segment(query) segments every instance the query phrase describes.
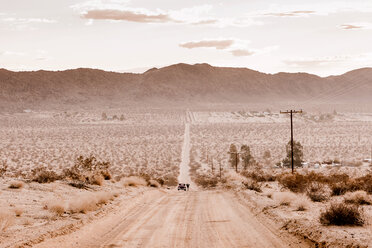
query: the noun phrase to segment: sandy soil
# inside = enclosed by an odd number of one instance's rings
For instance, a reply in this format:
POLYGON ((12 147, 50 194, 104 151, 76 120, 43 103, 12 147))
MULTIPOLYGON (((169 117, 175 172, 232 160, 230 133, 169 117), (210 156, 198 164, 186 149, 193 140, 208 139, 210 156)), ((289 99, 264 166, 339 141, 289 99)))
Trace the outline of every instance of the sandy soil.
POLYGON ((250 209, 231 194, 223 191, 199 191, 179 192, 173 191, 155 191, 147 192, 130 202, 123 202, 118 211, 110 213, 104 218, 90 223, 76 232, 45 241, 34 247, 156 247, 309 247, 305 242, 290 236, 278 228, 267 219, 255 216, 250 209))

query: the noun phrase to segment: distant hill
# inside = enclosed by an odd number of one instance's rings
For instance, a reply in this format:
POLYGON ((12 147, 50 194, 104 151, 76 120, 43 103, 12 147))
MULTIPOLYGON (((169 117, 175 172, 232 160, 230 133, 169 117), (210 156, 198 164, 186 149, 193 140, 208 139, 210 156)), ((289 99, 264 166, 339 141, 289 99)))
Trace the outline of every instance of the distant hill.
POLYGON ((167 67, 151 69, 141 74, 108 72, 94 69, 79 69, 60 71, 13 72, 0 68, 0 109, 5 110, 28 109, 59 108, 79 106, 95 107, 133 105, 138 106, 185 106, 202 104, 232 104, 236 103, 275 104, 287 103, 316 104, 372 104, 372 68, 365 68, 351 71, 342 75, 322 78, 315 75, 304 73, 287 73, 267 74, 244 68, 236 68, 214 67, 207 64, 190 65, 186 64, 176 64, 167 67))

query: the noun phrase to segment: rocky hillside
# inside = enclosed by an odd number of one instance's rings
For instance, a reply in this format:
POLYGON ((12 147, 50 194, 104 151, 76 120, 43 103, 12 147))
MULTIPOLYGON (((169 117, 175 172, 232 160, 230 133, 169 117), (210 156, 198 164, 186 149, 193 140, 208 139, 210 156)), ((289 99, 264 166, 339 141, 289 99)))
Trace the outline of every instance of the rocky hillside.
POLYGON ((342 75, 323 78, 305 73, 287 73, 267 74, 243 68, 230 68, 214 67, 207 64, 190 65, 186 64, 178 64, 167 67, 151 69, 142 74, 120 73, 89 69, 78 69, 62 71, 50 71, 16 72, 0 69, 0 109, 52 108, 57 107, 86 106, 90 107, 103 106, 119 106, 125 104, 132 104, 138 106, 169 105, 180 106, 215 103, 287 103, 291 102, 331 104, 370 104, 372 97, 372 68, 367 68, 351 71, 342 75))

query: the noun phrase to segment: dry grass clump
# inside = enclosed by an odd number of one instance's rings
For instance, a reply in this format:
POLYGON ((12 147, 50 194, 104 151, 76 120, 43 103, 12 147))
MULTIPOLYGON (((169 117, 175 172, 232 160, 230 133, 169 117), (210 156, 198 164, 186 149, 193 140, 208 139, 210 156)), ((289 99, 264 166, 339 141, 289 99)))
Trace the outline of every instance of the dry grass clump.
POLYGON ((0 231, 4 231, 14 224, 15 220, 14 219, 14 215, 12 215, 9 211, 4 209, 0 209, 0 231))
POLYGON ((12 181, 9 186, 9 188, 14 189, 20 189, 24 187, 24 183, 21 181, 12 181))
POLYGON ((295 194, 291 192, 277 192, 276 194, 275 192, 274 198, 279 204, 285 206, 289 206, 296 200, 298 196, 295 194))
POLYGON ((347 203, 355 204, 360 205, 370 205, 372 204, 372 200, 370 196, 364 191, 356 191, 354 192, 349 192, 345 194, 344 198, 344 202, 347 203))
POLYGON ((344 225, 353 226, 362 226, 364 223, 364 219, 362 215, 362 213, 359 207, 355 205, 350 205, 342 203, 333 203, 323 212, 321 213, 320 218, 320 222, 324 225, 329 225, 346 226, 344 225))
POLYGON ((328 199, 330 195, 330 190, 327 184, 323 183, 321 183, 314 181, 316 182, 312 182, 307 186, 306 191, 307 196, 313 201, 316 202, 320 202, 324 201, 328 199))
POLYGON ((45 208, 46 208, 51 212, 59 216, 63 215, 66 211, 66 205, 63 201, 57 200, 55 201, 51 201, 47 203, 45 208))
POLYGON ((147 183, 145 179, 140 177, 134 176, 129 176, 131 177, 127 177, 123 179, 123 185, 126 186, 135 186, 133 187, 140 186, 147 186, 147 183))
POLYGON ((105 204, 114 199, 114 194, 113 194, 109 192, 100 192, 92 193, 88 192, 75 197, 69 201, 69 205, 68 210, 72 213, 86 213, 90 211, 93 211, 99 208, 100 205, 105 204))
POLYGON ((103 192, 99 192, 95 193, 95 197, 97 198, 97 203, 100 204, 106 204, 110 201, 114 199, 114 197, 115 197, 113 193, 109 192, 101 191, 103 192))
POLYGON ((310 203, 309 198, 304 195, 300 195, 302 196, 299 196, 294 200, 293 205, 295 207, 296 211, 304 211, 309 209, 310 203))
POLYGON ((18 217, 19 217, 23 214, 24 210, 21 208, 18 207, 14 209, 15 216, 18 217))
POLYGON ((97 209, 98 200, 96 196, 92 193, 84 193, 86 194, 82 194, 74 198, 69 201, 69 206, 68 208, 71 213, 86 213, 89 211, 93 211, 97 209))
POLYGON ((161 187, 160 183, 158 181, 151 179, 150 179, 148 183, 149 186, 152 187, 158 188, 161 187))
POLYGON ((244 187, 244 188, 258 192, 262 192, 261 186, 262 187, 261 183, 258 182, 252 179, 249 179, 248 177, 248 179, 242 182, 242 183, 244 187))

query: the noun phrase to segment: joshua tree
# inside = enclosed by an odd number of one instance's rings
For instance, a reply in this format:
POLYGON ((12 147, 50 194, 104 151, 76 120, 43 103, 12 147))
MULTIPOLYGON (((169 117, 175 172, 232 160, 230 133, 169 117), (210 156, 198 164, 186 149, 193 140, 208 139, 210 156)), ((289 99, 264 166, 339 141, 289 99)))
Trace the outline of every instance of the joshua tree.
POLYGON ((237 167, 237 165, 239 162, 239 155, 237 149, 237 147, 233 144, 231 144, 230 147, 229 151, 230 157, 229 161, 231 165, 231 167, 237 167))
POLYGON ((243 166, 244 170, 245 169, 249 166, 255 163, 253 156, 252 157, 250 149, 248 145, 242 145, 241 148, 240 152, 243 166))

